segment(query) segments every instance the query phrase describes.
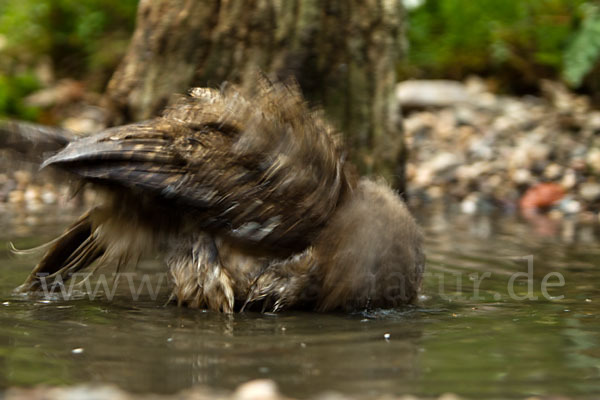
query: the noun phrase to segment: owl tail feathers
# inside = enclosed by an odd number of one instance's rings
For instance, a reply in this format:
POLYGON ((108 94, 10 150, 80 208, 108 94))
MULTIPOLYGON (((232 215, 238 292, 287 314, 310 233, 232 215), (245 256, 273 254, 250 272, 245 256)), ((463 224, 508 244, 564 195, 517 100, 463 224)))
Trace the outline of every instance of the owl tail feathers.
POLYGON ((52 241, 49 249, 27 278, 25 282, 15 289, 16 293, 36 292, 41 290, 45 291, 53 286, 61 284, 70 278, 78 271, 87 267, 104 254, 105 248, 100 243, 97 236, 94 232, 94 225, 92 219, 94 208, 83 215, 60 236, 52 241))

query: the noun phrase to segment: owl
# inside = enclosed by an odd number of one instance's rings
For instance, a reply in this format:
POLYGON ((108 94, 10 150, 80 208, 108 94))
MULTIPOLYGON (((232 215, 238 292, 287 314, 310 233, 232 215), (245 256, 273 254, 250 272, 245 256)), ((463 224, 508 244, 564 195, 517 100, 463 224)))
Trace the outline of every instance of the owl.
POLYGON ((162 253, 172 282, 172 298, 180 305, 229 313, 247 309, 274 311, 297 308, 325 311, 396 307, 416 301, 425 263, 420 230, 399 196, 382 181, 358 177, 348 160, 341 136, 327 123, 320 110, 309 108, 295 83, 272 82, 261 78, 251 91, 226 84, 219 89, 195 88, 175 100, 159 118, 113 128, 72 142, 42 164, 69 174, 75 180, 95 188, 103 199, 75 222, 53 242, 18 292, 39 291, 44 280, 59 276, 63 282, 85 268, 136 262, 149 253, 162 253))

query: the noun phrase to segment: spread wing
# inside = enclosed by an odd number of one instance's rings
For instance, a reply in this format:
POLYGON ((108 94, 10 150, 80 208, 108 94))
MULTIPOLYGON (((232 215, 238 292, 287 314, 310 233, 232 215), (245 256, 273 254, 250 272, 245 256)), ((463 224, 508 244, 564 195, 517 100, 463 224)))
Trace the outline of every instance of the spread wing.
POLYGON ((255 95, 246 95, 231 87, 223 91, 207 89, 193 89, 188 97, 183 97, 160 118, 136 124, 118 127, 74 142, 44 163, 70 171, 87 180, 114 185, 146 194, 152 194, 183 210, 192 210, 201 227, 221 230, 226 234, 248 242, 281 247, 304 248, 313 233, 323 225, 335 207, 345 182, 343 172, 343 155, 339 138, 317 113, 308 109, 295 86, 263 83, 255 95))
POLYGON ((45 126, 22 121, 12 120, 0 120, 0 149, 10 149, 19 153, 27 158, 27 160, 38 163, 42 161, 44 153, 53 153, 65 147, 74 137, 72 133, 61 128, 45 126))

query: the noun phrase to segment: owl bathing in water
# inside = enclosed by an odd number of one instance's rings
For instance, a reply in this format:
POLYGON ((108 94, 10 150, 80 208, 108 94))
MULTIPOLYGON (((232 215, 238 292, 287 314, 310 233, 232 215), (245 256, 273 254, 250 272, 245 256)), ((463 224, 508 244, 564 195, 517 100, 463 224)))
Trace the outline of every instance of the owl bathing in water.
POLYGON ((105 201, 85 213, 54 242, 19 290, 25 292, 40 290, 42 279, 60 277, 64 280, 94 263, 97 267, 138 260, 149 251, 162 251, 173 283, 173 296, 180 305, 228 312, 248 308, 276 311, 285 309, 350 310, 398 306, 415 301, 424 268, 420 231, 400 198, 384 182, 356 178, 346 159, 340 136, 325 122, 319 111, 310 110, 294 84, 272 83, 262 80, 253 94, 230 85, 220 90, 196 88, 173 104, 160 118, 115 128, 72 142, 42 164, 66 171, 105 194, 105 201))

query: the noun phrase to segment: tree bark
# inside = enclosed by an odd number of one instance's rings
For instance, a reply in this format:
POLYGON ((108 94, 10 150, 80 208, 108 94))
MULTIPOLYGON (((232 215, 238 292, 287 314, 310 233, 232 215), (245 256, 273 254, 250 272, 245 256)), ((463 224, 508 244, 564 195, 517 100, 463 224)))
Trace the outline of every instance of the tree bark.
POLYGON ((323 107, 330 120, 345 134, 354 161, 364 173, 378 173, 392 179, 397 186, 403 185, 401 158, 404 151, 397 104, 395 100, 396 65, 401 55, 403 16, 400 0, 260 0, 248 1, 226 0, 140 0, 136 30, 126 56, 109 83, 105 98, 115 117, 114 124, 146 119, 159 113, 173 93, 182 92, 193 86, 219 86, 224 80, 245 86, 255 84, 257 70, 280 79, 295 77, 311 104, 323 107))

